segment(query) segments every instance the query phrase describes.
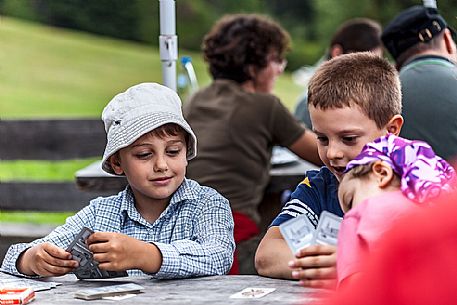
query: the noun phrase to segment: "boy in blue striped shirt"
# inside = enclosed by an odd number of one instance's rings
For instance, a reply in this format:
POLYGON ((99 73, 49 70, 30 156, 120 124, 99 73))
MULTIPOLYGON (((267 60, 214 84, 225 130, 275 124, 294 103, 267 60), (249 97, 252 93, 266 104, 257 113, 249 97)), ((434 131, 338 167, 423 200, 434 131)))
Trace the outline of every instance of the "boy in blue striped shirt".
POLYGON ((296 254, 291 252, 279 230, 279 225, 288 220, 302 214, 306 215, 316 227, 321 211, 328 211, 339 216, 343 215, 337 196, 338 185, 343 176, 346 164, 358 155, 364 145, 383 135, 390 133, 398 135, 402 126, 400 81, 396 69, 384 59, 370 52, 361 52, 338 56, 322 64, 310 80, 308 94, 308 106, 314 131, 317 135, 319 156, 325 165, 322 169, 307 172, 306 177, 296 188, 278 216, 273 222, 259 245, 256 255, 256 267, 259 274, 274 277, 300 279, 302 285, 309 287, 336 287, 336 247, 329 245, 316 245, 301 249, 296 254))

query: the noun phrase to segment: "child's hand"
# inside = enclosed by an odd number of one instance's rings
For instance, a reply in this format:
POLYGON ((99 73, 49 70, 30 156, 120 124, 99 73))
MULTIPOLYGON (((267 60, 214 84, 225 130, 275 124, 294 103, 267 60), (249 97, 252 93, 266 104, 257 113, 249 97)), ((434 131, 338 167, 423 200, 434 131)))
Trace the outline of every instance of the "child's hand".
POLYGON ((331 245, 313 245, 299 250, 296 254, 296 259, 289 262, 289 267, 294 270, 292 272, 292 277, 296 279, 300 279, 300 283, 304 286, 308 287, 329 288, 336 288, 336 247, 331 245))
POLYGON ((153 244, 148 243, 120 233, 102 232, 96 232, 91 234, 87 241, 89 248, 94 255, 94 259, 99 263, 99 268, 104 270, 115 271, 122 271, 130 269, 139 269, 145 272, 154 273, 158 271, 162 263, 162 259, 161 254, 157 247, 153 244))
POLYGON ((25 251, 18 259, 17 268, 21 273, 29 275, 52 276, 60 276, 68 273, 78 266, 78 262, 71 259, 71 254, 63 249, 50 243, 41 243, 25 251))

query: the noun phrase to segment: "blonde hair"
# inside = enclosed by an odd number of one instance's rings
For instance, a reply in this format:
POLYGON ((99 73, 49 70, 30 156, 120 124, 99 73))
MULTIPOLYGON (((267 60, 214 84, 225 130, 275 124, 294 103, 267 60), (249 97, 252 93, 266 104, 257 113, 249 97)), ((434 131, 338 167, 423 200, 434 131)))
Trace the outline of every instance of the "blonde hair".
POLYGON ((370 52, 360 52, 341 55, 334 58, 322 64, 317 70, 309 82, 308 95, 308 105, 323 109, 350 107, 356 105, 360 107, 363 113, 376 123, 377 127, 381 129, 387 124, 394 115, 401 114, 402 107, 401 100, 401 91, 400 82, 397 71, 388 61, 370 52))
MULTIPOLYGON (((372 172, 373 166, 375 162, 369 162, 371 163, 357 165, 351 169, 345 174, 343 178, 344 180, 353 179, 367 179, 369 174, 372 172)), ((393 174, 394 176, 393 181, 400 186, 400 182, 401 178, 394 170, 393 174)))

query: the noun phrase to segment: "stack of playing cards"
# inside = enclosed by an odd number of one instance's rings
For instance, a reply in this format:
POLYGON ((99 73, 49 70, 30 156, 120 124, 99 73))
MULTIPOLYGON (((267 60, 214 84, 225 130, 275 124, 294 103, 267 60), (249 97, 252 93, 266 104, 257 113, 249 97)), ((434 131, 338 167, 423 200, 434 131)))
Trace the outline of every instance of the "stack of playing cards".
POLYGON ((280 230, 288 245, 294 254, 300 249, 315 244, 323 244, 336 245, 337 241, 338 233, 342 218, 335 215, 327 211, 323 211, 320 216, 318 225, 316 230, 306 215, 301 215, 287 221, 280 225, 280 230))

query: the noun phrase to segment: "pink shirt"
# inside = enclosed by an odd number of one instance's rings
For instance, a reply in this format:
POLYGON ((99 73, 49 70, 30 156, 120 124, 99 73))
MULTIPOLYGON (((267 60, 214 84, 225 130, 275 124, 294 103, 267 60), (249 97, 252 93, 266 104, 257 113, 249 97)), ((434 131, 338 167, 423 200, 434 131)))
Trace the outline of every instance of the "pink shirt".
POLYGON ((364 201, 344 215, 338 237, 337 265, 338 285, 347 277, 361 270, 361 265, 367 255, 376 250, 376 243, 382 236, 394 223, 399 217, 418 207, 414 202, 409 200, 403 195, 401 191, 395 191, 368 199, 364 201))

